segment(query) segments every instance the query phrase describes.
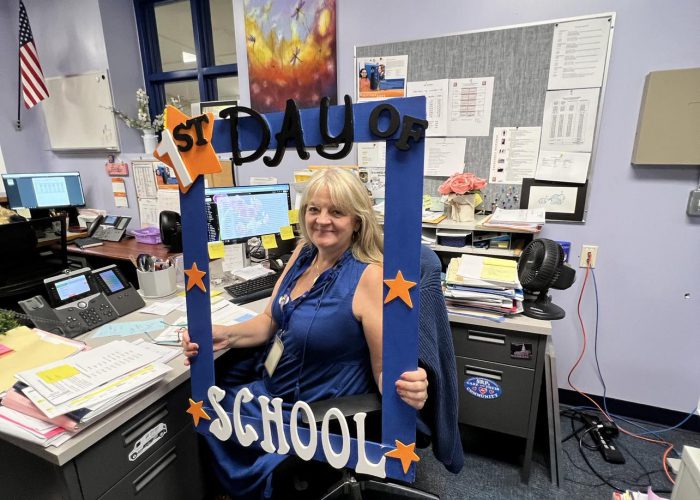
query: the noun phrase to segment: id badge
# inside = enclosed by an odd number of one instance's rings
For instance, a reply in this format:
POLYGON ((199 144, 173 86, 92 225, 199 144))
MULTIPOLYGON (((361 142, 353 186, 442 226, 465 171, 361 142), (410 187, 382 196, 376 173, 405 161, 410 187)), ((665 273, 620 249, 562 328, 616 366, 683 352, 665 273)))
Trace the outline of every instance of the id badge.
POLYGON ((272 345, 265 361, 264 366, 267 372, 269 377, 272 377, 280 359, 281 359, 284 349, 284 345, 279 335, 276 335, 272 345))

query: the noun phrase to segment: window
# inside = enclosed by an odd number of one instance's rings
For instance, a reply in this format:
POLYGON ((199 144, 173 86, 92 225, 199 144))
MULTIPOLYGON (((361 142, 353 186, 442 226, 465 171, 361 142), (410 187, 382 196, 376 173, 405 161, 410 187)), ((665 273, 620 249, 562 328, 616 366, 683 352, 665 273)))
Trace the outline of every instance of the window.
POLYGON ((178 98, 183 105, 183 110, 190 114, 190 104, 201 101, 238 100, 238 85, 232 0, 133 0, 140 42, 147 94, 151 97, 150 110, 152 117, 161 112, 164 106, 172 98, 178 98))

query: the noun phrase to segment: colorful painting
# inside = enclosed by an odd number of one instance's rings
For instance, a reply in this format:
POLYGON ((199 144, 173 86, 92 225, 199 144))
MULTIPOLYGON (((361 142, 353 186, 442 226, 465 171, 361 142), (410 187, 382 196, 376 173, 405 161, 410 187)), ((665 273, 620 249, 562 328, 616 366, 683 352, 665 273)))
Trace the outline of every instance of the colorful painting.
POLYGON ((332 105, 337 103, 336 32, 336 0, 246 0, 244 5, 245 13, 245 29, 248 63, 251 107, 262 113, 284 111, 287 99, 294 99, 300 108, 317 107, 323 97, 329 97, 332 105))

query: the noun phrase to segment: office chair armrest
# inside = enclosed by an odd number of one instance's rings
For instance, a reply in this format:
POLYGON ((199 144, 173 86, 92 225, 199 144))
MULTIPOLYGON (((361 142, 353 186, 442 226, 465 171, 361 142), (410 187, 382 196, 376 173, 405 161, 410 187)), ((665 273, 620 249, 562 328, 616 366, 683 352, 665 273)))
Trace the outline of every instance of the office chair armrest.
MULTIPOLYGON (((346 418, 352 418, 355 414, 363 412, 368 414, 381 411, 382 407, 381 399, 377 393, 368 393, 318 401, 309 404, 312 410, 317 423, 322 422, 324 416, 330 408, 338 408, 346 418)), ((309 424, 306 413, 302 413, 302 423, 309 424)))

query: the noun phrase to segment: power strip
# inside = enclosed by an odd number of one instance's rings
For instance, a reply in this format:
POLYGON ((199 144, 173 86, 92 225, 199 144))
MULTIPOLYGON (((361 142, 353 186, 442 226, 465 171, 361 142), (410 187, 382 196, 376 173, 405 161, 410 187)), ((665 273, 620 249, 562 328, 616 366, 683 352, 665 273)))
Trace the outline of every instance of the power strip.
POLYGON ((615 447, 613 438, 611 437, 606 438, 600 433, 604 426, 598 418, 592 415, 582 414, 583 418, 586 422, 588 426, 588 432, 597 446, 603 457, 607 462, 617 464, 625 464, 625 459, 621 452, 615 447))

